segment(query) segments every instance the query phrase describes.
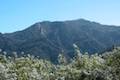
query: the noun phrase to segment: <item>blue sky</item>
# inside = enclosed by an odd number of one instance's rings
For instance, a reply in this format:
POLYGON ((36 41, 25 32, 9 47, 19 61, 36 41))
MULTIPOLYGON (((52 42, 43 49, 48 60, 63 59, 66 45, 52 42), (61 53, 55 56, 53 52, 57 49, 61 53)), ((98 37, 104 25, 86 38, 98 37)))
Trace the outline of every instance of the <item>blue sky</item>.
POLYGON ((93 21, 99 22, 103 24, 116 25, 120 25, 120 0, 0 0, 0 32, 6 33, 7 32, 12 32, 24 29, 37 22, 42 21, 47 21, 45 20, 54 21, 58 20, 60 21, 76 19, 82 18, 93 21))

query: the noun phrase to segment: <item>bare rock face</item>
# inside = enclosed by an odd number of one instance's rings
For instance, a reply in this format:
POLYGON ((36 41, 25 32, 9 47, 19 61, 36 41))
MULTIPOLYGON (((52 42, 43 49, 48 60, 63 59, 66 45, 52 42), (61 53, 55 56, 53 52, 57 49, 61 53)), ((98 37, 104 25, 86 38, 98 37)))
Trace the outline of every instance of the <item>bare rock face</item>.
MULTIPOLYGON (((73 46, 74 42, 76 44, 79 46, 82 52, 88 52, 91 54, 98 52, 99 53, 106 50, 107 49, 111 48, 113 45, 118 46, 120 45, 120 27, 116 26, 101 25, 101 24, 94 22, 89 21, 82 19, 78 19, 80 20, 62 21, 48 22, 50 21, 39 22, 22 31, 18 31, 13 33, 4 34, 0 34, 0 47, 9 52, 14 51, 20 52, 23 51, 26 53, 28 53, 34 55, 39 56, 42 58, 44 58, 52 60, 54 63, 57 58, 58 54, 62 51, 64 51, 66 56, 71 57, 75 54, 72 53, 74 52, 72 44, 73 46)), ((19 54, 20 56, 20 53, 19 54)))

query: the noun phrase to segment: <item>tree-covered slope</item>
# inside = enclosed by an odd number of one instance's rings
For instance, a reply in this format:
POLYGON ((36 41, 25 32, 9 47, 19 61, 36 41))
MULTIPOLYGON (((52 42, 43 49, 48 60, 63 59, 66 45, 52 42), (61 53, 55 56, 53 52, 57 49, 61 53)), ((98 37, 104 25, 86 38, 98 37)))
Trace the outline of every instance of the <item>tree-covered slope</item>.
POLYGON ((104 25, 94 22, 89 21, 82 19, 78 19, 80 20, 63 21, 59 21, 51 22, 49 21, 39 22, 22 31, 18 31, 13 33, 2 34, 1 33, 2 37, 0 37, 0 48, 8 52, 15 51, 19 52, 24 51, 25 53, 29 53, 31 54, 40 56, 42 58, 46 58, 51 60, 54 61, 57 59, 58 54, 64 51, 65 54, 68 58, 68 56, 72 57, 74 55, 73 52, 73 46, 72 46, 74 43, 78 45, 81 49, 82 52, 96 53, 96 52, 99 53, 105 51, 105 50, 110 48, 114 45, 115 46, 119 46, 120 44, 120 27, 116 26, 112 26, 104 25), (5 40, 1 40, 3 39, 3 36, 5 40), (3 47, 4 46, 6 47, 3 47))

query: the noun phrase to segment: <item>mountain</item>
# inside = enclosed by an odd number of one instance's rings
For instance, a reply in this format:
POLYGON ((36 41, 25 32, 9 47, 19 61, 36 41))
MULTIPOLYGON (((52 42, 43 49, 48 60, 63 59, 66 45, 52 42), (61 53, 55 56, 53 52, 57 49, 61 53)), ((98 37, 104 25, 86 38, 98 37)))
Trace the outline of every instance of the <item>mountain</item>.
POLYGON ((1 48, 9 53, 13 51, 17 51, 19 54, 20 56, 20 52, 24 51, 23 52, 38 56, 39 56, 42 58, 49 59, 54 62, 56 62, 56 61, 58 54, 64 51, 65 55, 69 57, 71 57, 75 54, 73 54, 74 50, 72 45, 75 43, 76 44, 80 47, 81 51, 84 52, 89 52, 90 54, 95 53, 100 53, 110 48, 114 45, 116 46, 120 46, 120 27, 118 26, 107 25, 103 25, 98 23, 82 19, 77 19, 79 20, 61 21, 56 21, 52 22, 48 21, 39 22, 34 24, 28 28, 24 30, 11 33, 8 33, 4 34, 0 33, 0 48, 1 48))

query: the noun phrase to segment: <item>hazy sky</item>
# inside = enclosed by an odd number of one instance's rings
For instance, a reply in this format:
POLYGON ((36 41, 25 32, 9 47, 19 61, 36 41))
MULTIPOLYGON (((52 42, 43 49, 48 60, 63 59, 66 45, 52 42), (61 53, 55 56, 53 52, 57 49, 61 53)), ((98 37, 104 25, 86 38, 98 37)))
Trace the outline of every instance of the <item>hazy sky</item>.
POLYGON ((24 29, 28 27, 36 22, 47 20, 53 21, 60 20, 67 20, 83 18, 89 20, 99 22, 103 24, 116 25, 120 25, 120 0, 0 0, 0 32, 11 32, 24 29))

